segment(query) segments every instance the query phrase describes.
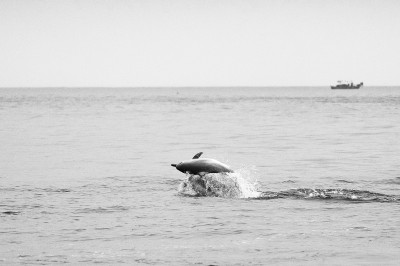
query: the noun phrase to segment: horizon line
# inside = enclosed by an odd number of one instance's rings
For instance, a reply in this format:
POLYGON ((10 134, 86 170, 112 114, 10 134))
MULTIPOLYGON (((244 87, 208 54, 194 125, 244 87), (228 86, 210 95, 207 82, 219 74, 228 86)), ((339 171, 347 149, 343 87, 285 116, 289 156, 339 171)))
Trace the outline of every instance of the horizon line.
MULTIPOLYGON (((5 86, 0 87, 0 89, 101 89, 105 88, 126 89, 143 88, 143 89, 147 88, 151 89, 152 88, 180 88, 184 89, 197 88, 287 88, 292 87, 290 88, 321 87, 329 87, 332 85, 270 85, 262 86, 240 85, 235 85, 231 86, 227 85, 221 86, 197 86, 193 85, 187 86, 168 86, 162 85, 164 86, 5 86)), ((400 87, 400 85, 363 85, 363 87, 400 87)))

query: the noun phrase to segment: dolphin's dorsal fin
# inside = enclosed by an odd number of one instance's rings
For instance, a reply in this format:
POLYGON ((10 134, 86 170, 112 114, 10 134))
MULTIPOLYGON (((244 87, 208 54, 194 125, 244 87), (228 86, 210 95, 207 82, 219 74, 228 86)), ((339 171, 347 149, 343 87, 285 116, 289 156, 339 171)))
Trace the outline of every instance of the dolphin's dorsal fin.
POLYGON ((203 153, 204 152, 200 152, 195 155, 194 156, 192 159, 198 159, 203 153))

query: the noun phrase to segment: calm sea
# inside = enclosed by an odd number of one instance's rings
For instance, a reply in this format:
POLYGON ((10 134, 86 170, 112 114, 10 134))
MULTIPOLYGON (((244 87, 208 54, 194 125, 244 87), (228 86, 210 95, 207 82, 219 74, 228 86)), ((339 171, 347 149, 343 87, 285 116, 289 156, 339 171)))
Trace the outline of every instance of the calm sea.
POLYGON ((400 265, 400 87, 364 87, 358 90, 332 90, 327 87, 276 88, 50 88, 36 89, 20 88, 0 89, 0 264, 53 265, 67 263, 84 265, 98 263, 109 265, 269 265, 274 264, 293 265, 400 265), (188 178, 169 165, 190 159, 201 150, 204 157, 213 158, 231 166, 247 187, 240 196, 200 197, 188 195, 179 190, 180 184, 188 178))

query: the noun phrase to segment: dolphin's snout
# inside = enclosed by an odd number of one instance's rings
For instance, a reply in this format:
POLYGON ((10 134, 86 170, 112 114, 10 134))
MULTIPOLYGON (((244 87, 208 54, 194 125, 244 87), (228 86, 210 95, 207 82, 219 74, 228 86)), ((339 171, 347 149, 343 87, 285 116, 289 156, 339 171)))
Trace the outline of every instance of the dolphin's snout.
POLYGON ((182 162, 181 162, 177 164, 172 164, 170 165, 174 167, 179 171, 185 173, 187 172, 183 169, 182 168, 182 162))

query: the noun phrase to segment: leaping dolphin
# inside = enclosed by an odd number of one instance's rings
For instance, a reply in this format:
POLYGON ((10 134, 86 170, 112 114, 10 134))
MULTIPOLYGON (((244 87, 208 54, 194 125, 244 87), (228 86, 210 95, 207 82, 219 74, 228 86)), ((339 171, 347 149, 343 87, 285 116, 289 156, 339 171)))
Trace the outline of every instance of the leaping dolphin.
POLYGON ((181 162, 177 164, 170 164, 178 170, 184 173, 194 174, 211 173, 230 173, 234 172, 229 166, 222 163, 214 159, 205 158, 199 159, 199 158, 203 153, 204 152, 199 152, 190 160, 181 162))

